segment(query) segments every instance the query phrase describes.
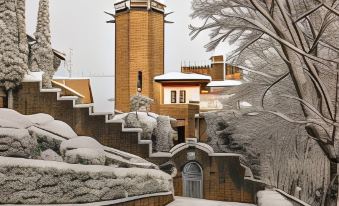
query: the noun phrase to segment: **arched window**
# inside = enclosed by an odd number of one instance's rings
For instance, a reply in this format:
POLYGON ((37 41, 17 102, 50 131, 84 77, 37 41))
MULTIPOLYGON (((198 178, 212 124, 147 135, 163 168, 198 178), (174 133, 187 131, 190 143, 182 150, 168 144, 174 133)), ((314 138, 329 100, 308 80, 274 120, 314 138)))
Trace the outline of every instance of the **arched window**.
POLYGON ((185 166, 182 172, 183 180, 183 196, 187 197, 198 198, 203 198, 203 173, 202 169, 198 163, 194 162, 190 162, 185 165, 185 166))

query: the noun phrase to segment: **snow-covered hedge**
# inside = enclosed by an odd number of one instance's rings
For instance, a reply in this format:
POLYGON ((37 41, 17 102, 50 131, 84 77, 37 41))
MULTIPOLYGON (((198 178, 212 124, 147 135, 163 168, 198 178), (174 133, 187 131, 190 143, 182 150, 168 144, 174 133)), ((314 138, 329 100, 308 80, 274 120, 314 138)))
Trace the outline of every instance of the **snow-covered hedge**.
POLYGON ((50 115, 44 114, 29 115, 25 116, 15 111, 7 109, 0 109, 0 204, 62 204, 85 203, 119 199, 128 197, 172 191, 172 177, 159 170, 157 166, 137 156, 104 146, 91 137, 79 137, 68 124, 55 120, 50 115))
POLYGON ((0 157, 0 204, 61 204, 86 203, 99 201, 119 199, 129 197, 155 193, 172 191, 172 178, 165 173, 158 170, 137 168, 115 168, 107 166, 67 164, 68 163, 4 157, 0 157))

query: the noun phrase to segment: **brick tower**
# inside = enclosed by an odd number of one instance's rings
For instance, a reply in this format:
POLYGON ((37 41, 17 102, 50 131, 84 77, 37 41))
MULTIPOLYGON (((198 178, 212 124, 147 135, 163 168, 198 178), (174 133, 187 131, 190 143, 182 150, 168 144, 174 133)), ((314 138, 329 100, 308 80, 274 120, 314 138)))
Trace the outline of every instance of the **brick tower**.
POLYGON ((115 110, 126 112, 130 111, 129 101, 131 97, 137 94, 139 87, 144 95, 154 99, 157 106, 160 99, 160 94, 153 82, 154 77, 164 73, 164 32, 165 16, 164 11, 165 5, 155 0, 126 0, 115 4, 115 15, 111 15, 116 19, 108 23, 115 23, 115 110))

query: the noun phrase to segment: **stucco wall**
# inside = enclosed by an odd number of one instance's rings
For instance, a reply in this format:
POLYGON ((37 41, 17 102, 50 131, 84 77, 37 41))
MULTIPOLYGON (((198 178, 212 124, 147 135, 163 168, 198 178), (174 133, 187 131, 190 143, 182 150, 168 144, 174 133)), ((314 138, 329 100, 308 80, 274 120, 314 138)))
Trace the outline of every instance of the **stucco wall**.
POLYGON ((176 91, 176 104, 179 104, 180 102, 180 91, 186 91, 186 102, 184 103, 189 103, 189 101, 200 101, 200 86, 164 86, 163 89, 164 94, 163 95, 164 100, 164 104, 172 104, 171 101, 171 91, 176 91))

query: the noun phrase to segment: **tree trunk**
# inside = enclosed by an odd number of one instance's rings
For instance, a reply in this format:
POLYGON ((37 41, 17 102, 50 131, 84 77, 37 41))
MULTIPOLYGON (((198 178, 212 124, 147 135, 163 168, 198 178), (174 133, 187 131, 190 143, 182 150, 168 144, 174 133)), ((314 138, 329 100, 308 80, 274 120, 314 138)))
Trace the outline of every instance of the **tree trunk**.
POLYGON ((13 101, 14 103, 13 96, 13 90, 11 89, 9 89, 7 93, 8 104, 8 108, 11 109, 13 109, 13 101))
POLYGON ((330 164, 330 180, 331 180, 330 184, 326 190, 324 196, 325 194, 325 204, 321 204, 323 205, 328 206, 339 206, 339 202, 336 202, 339 200, 338 195, 338 168, 339 164, 338 164, 335 162, 331 161, 330 164))

